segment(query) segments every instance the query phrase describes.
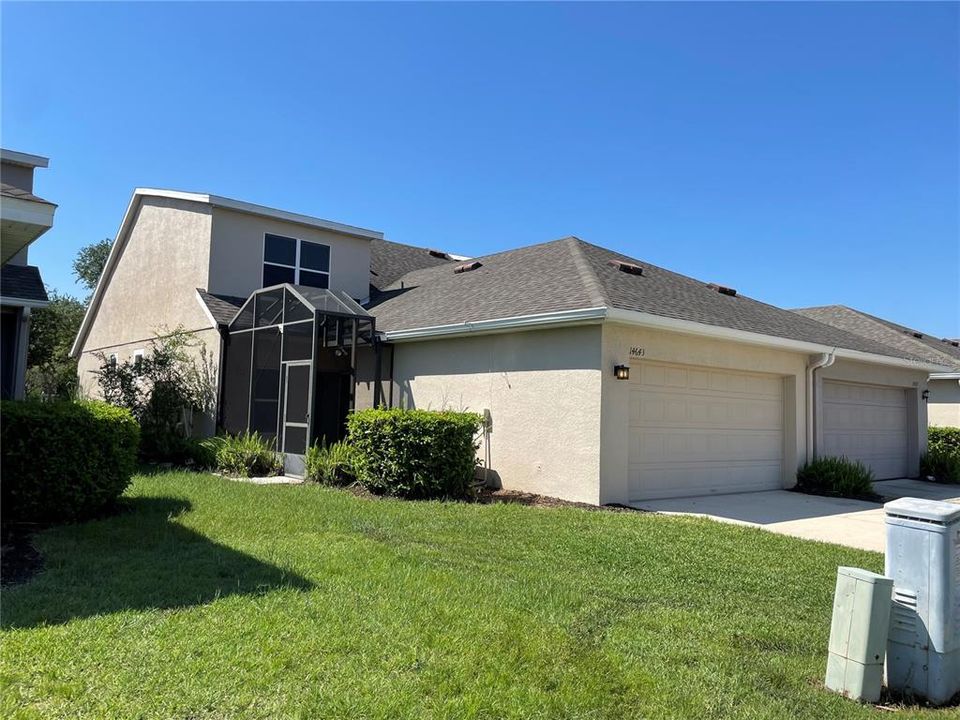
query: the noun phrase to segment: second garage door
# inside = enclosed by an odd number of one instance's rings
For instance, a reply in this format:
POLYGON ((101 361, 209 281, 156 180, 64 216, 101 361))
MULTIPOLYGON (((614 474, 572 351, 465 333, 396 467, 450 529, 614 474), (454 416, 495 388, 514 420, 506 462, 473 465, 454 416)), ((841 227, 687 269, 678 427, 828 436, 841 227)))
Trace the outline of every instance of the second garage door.
POLYGON ((645 362, 631 369, 635 376, 630 382, 629 473, 630 496, 633 501, 660 498, 778 489, 782 487, 783 441, 783 382, 778 376, 645 362))
POLYGON ((907 476, 907 429, 906 392, 902 388, 866 385, 831 381, 823 381, 822 415, 823 419, 821 456, 842 456, 861 461, 872 469, 877 479, 901 478, 907 476))

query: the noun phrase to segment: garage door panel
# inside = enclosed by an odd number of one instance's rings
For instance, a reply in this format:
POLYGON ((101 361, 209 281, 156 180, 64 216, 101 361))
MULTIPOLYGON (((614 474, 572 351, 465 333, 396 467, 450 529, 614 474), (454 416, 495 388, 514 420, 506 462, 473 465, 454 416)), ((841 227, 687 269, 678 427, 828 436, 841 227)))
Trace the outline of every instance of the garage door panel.
POLYGON ((782 395, 782 382, 779 377, 742 373, 736 373, 720 370, 644 364, 639 367, 638 385, 649 388, 658 388, 684 389, 693 391, 702 390, 740 395, 744 394, 761 395, 778 398, 782 395))
POLYGON ((703 495, 721 492, 725 493, 750 492, 759 489, 776 489, 780 487, 781 461, 764 463, 751 462, 743 463, 720 462, 645 464, 630 467, 630 496, 636 499, 653 499, 675 497, 686 495, 703 495))
POLYGON ((783 418, 782 379, 776 376, 713 369, 642 363, 630 388, 629 435, 630 439, 628 460, 630 496, 633 500, 715 493, 728 493, 781 488, 782 482, 783 448, 783 418))
POLYGON ((641 387, 631 391, 631 405, 630 422, 635 427, 647 426, 658 427, 665 425, 684 427, 714 427, 721 423, 728 428, 733 427, 745 429, 778 429, 782 427, 782 402, 781 398, 713 396, 680 392, 652 391, 641 387))
POLYGON ((629 461, 633 463, 698 462, 712 461, 723 462, 778 461, 782 458, 782 434, 777 430, 747 433, 668 429, 651 429, 645 432, 635 434, 631 444, 629 461))
POLYGON ((821 456, 842 456, 865 463, 879 480, 906 476, 908 451, 907 433, 906 394, 902 388, 824 381, 823 386, 822 420, 823 424, 821 456))

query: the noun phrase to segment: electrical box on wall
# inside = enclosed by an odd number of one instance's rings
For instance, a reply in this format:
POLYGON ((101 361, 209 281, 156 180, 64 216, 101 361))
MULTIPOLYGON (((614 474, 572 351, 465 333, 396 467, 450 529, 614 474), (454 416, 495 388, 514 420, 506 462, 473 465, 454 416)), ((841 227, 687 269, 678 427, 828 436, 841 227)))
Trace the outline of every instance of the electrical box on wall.
POLYGON ((827 688, 850 698, 867 702, 876 702, 880 697, 893 585, 889 578, 859 568, 839 567, 838 571, 831 628, 826 676, 827 688))
POLYGON ((906 695, 926 699, 934 705, 947 703, 960 689, 960 505, 913 498, 903 498, 885 505, 887 534, 886 575, 894 580, 894 590, 887 653, 887 686, 906 695))

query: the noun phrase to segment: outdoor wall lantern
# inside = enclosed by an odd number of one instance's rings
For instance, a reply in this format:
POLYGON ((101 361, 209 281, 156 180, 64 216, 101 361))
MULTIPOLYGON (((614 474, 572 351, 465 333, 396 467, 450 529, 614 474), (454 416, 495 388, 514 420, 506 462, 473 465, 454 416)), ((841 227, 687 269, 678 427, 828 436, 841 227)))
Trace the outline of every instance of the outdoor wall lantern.
POLYGON ((629 365, 623 364, 617 364, 614 369, 616 379, 621 380, 629 380, 629 372, 630 370, 629 365))
POLYGON ((925 388, 922 392, 922 398, 924 401, 928 401, 929 397, 929 390, 925 388))

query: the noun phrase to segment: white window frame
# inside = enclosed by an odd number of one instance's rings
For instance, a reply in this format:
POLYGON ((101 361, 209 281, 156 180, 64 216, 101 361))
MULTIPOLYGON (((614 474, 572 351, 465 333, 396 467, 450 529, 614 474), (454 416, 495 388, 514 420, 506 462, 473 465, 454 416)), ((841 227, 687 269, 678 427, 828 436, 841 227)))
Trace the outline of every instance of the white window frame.
POLYGON ((306 272, 327 275, 327 286, 329 290, 332 273, 333 259, 332 246, 312 240, 305 240, 298 237, 265 231, 263 235, 261 259, 262 259, 261 274, 261 288, 266 287, 264 276, 264 267, 268 265, 275 267, 294 269, 294 284, 299 286, 301 269, 300 264, 302 242, 306 242, 326 247, 328 251, 328 270, 326 271, 303 268, 306 272), (266 242, 267 235, 288 239, 296 242, 295 266, 265 260, 266 242))

